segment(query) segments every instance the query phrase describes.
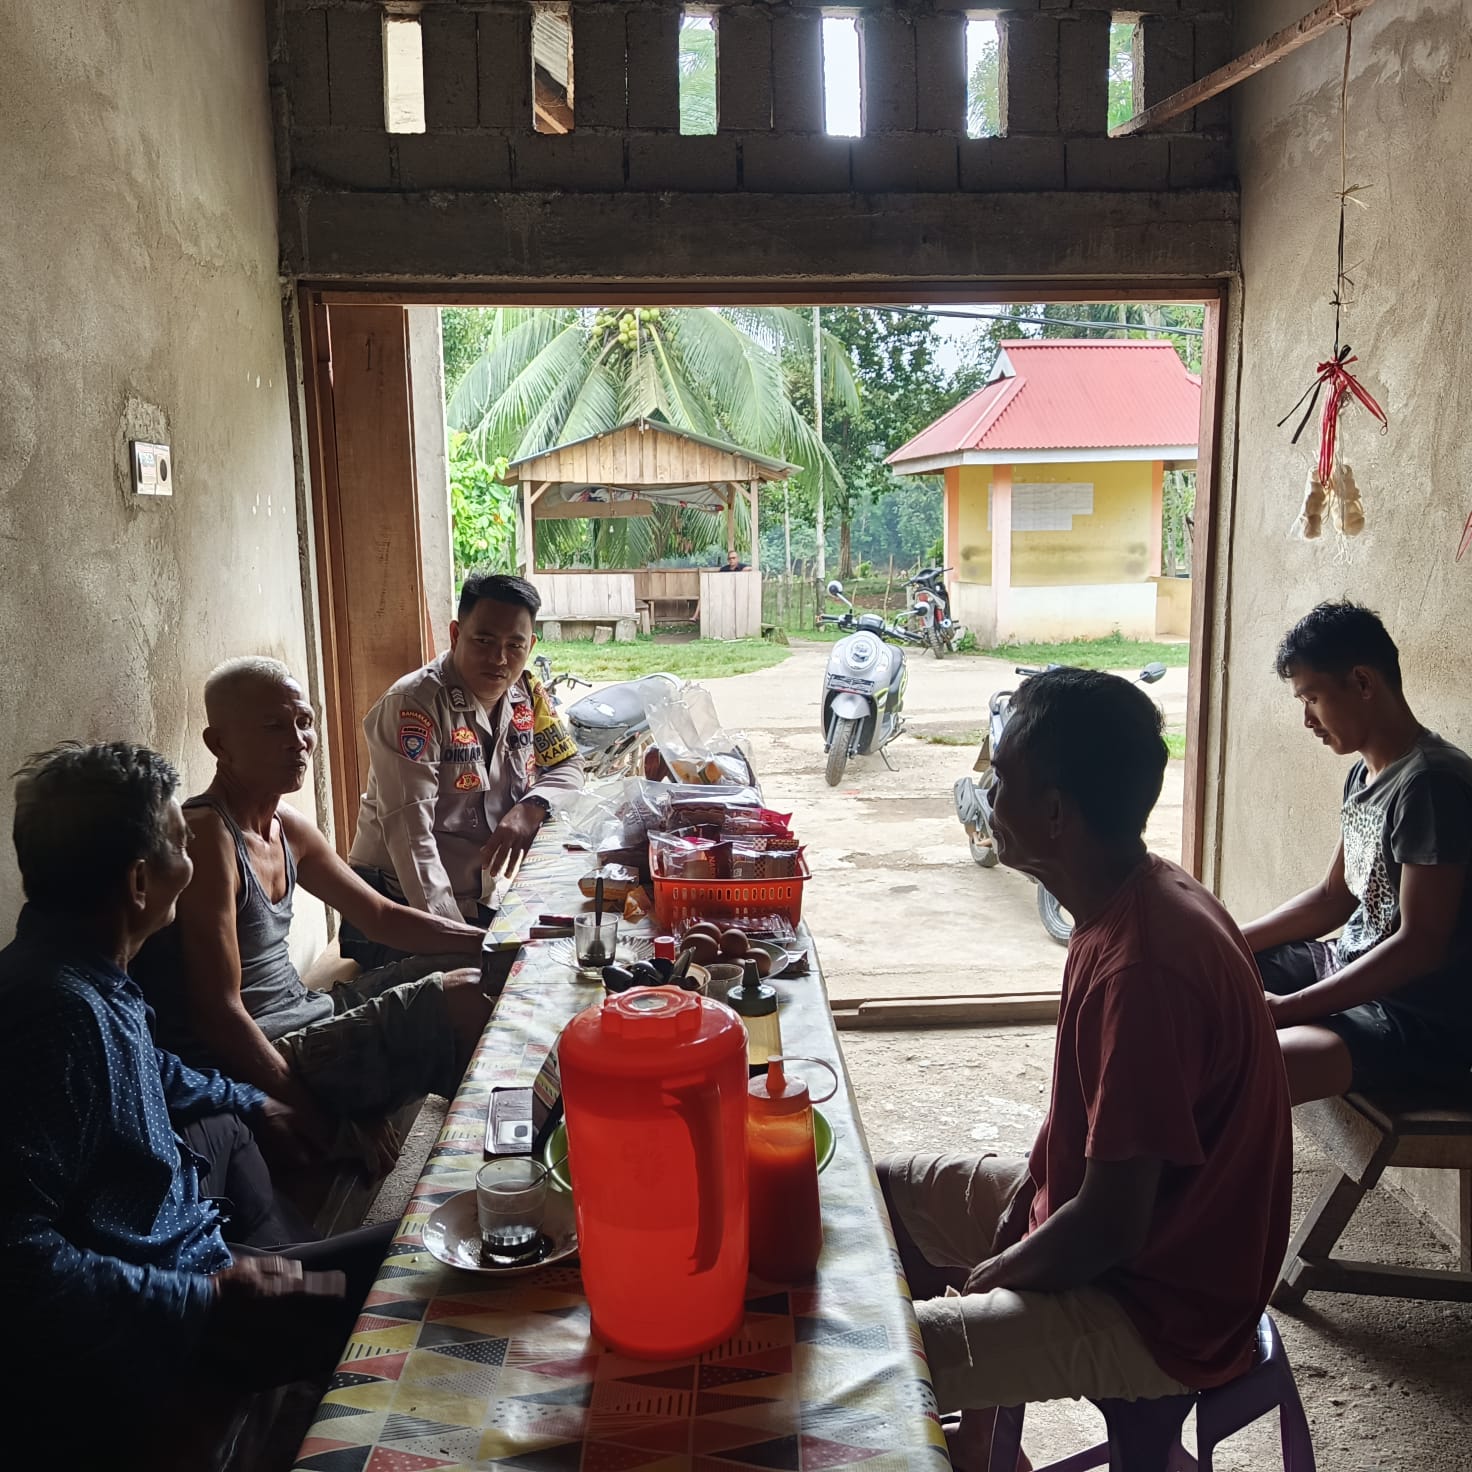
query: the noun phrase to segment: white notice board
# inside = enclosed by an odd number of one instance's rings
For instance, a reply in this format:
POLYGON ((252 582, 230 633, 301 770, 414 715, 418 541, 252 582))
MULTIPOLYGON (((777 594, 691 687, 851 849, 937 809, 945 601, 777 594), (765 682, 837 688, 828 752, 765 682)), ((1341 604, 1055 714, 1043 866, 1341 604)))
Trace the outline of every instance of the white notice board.
MULTIPOLYGON (((1075 515, 1092 515, 1094 508, 1094 483, 1049 483, 1014 483, 1012 491, 1012 530, 1016 532, 1037 531, 1071 531, 1075 515)), ((992 530, 991 492, 988 488, 987 529, 992 530)))

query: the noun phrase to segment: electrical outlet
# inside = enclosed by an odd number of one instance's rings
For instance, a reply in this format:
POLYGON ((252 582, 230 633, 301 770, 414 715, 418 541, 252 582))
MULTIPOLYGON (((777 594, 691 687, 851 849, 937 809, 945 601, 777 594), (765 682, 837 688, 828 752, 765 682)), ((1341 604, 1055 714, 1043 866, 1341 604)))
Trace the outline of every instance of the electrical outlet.
POLYGON ((130 457, 133 494, 140 496, 173 496, 173 484, 171 450, 168 445, 138 441, 130 441, 130 457))

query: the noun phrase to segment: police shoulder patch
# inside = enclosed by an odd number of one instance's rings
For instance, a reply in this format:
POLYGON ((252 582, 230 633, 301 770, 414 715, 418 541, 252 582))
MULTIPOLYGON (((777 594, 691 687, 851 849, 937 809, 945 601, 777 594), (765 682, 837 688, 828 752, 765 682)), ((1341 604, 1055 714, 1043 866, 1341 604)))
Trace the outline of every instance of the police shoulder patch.
POLYGON ((481 789, 482 783, 478 773, 472 770, 467 770, 457 777, 454 785, 457 790, 464 791, 472 791, 481 789))
POLYGON ((425 756, 428 744, 428 729, 413 722, 405 722, 400 724, 398 731, 398 746, 401 754, 411 761, 420 762, 425 756))

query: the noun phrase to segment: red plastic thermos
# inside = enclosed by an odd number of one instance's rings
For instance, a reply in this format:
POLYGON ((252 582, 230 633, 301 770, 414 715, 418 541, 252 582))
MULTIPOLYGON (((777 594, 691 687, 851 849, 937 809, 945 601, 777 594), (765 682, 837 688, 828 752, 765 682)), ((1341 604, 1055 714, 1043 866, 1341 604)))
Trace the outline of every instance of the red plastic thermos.
POLYGON ((673 988, 637 988, 608 997, 573 1018, 562 1034, 559 1051, 571 1179, 584 1287, 591 1309, 593 1335, 620 1354, 653 1359, 687 1358, 736 1333, 743 1319, 748 1262, 746 1032, 739 1018, 723 1004, 673 988))
POLYGON ((811 1278, 817 1267, 823 1243, 812 1102, 806 1082, 787 1073, 784 1065, 796 1062, 815 1062, 834 1075, 834 1087, 823 1098, 830 1098, 837 1087, 837 1073, 822 1060, 772 1056, 765 1073, 750 1080, 748 1104, 748 1150, 750 1209, 750 1267, 753 1274, 771 1283, 795 1283, 811 1278))

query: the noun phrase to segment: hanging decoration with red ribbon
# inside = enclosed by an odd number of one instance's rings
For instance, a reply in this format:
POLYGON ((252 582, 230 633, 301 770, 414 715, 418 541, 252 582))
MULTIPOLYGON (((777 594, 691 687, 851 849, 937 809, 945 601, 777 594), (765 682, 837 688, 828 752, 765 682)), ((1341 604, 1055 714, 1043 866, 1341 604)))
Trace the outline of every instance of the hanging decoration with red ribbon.
POLYGON ((1344 19, 1346 42, 1340 94, 1340 144, 1341 164, 1336 279, 1331 303, 1334 308, 1334 347, 1331 356, 1318 364, 1315 379, 1279 424, 1280 428, 1304 409, 1290 441, 1296 446, 1313 418, 1322 394, 1318 454, 1308 478, 1304 500, 1293 531, 1308 541, 1321 536, 1324 511, 1329 509, 1334 526, 1343 536, 1356 537, 1365 526, 1363 505, 1351 466, 1342 460, 1340 435, 1342 411, 1353 402, 1363 406, 1380 425, 1382 434, 1388 430, 1387 414, 1350 369, 1358 360, 1342 340, 1342 313, 1352 301, 1353 285, 1345 262, 1348 204, 1366 207, 1358 195, 1370 186, 1348 183, 1347 95, 1352 47, 1352 20, 1344 19))

